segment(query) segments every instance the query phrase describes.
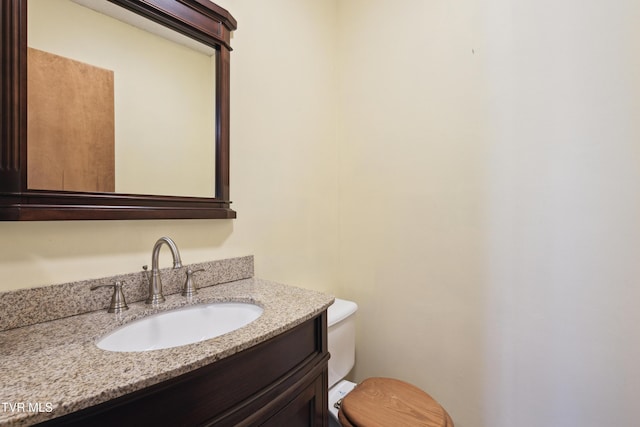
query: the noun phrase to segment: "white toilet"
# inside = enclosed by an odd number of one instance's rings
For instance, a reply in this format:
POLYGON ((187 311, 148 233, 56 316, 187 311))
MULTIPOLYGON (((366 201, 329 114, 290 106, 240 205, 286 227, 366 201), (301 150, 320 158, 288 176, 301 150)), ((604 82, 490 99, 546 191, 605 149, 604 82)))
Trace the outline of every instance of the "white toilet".
POLYGON ((334 303, 327 310, 328 328, 328 349, 331 356, 328 363, 329 407, 329 426, 335 427, 348 426, 367 427, 371 425, 418 425, 432 427, 453 427, 453 422, 445 410, 431 396, 409 383, 389 378, 368 378, 354 391, 356 384, 344 379, 355 365, 355 314, 358 308, 355 302, 336 298, 334 303), (353 391, 344 401, 341 414, 335 404, 353 391), (409 411, 398 410, 398 408, 409 408, 409 411))
POLYGON ((336 298, 334 303, 327 310, 328 328, 328 347, 331 357, 328 363, 329 407, 330 414, 329 427, 340 426, 338 419, 338 410, 335 405, 339 401, 357 385, 344 379, 354 366, 355 360, 355 314, 358 308, 355 302, 340 299, 336 298))

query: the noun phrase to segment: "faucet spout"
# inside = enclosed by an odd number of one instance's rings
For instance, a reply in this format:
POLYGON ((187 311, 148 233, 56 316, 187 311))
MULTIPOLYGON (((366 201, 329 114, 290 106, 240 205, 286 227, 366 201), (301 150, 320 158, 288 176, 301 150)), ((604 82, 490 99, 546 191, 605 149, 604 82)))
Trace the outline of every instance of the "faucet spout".
POLYGON ((170 248, 173 258, 173 267, 174 269, 182 267, 182 264, 178 248, 173 240, 168 237, 161 237, 154 245, 152 252, 152 266, 151 277, 149 281, 149 295, 146 301, 146 304, 156 304, 164 302, 165 300, 162 289, 162 283, 159 268, 159 255, 162 245, 165 244, 170 248))

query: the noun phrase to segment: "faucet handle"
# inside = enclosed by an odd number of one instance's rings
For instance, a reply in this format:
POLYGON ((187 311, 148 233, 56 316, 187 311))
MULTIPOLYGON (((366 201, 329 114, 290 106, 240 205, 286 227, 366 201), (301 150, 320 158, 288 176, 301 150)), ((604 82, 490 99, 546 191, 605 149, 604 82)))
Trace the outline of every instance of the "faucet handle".
POLYGON ((107 311, 110 313, 119 313, 125 310, 128 310, 129 308, 126 303, 122 287, 125 281, 115 281, 114 284, 93 286, 89 289, 94 290, 103 287, 113 287, 114 291, 111 300, 110 305, 107 311))
POLYGON ((204 268, 193 270, 189 268, 186 272, 186 278, 183 290, 181 295, 187 297, 194 297, 197 293, 197 289, 194 281, 192 277, 194 273, 204 271, 204 268))
POLYGON ((150 278, 149 274, 150 274, 148 270, 148 265, 144 265, 142 266, 143 272, 143 276, 146 277, 147 283, 150 283, 150 278))

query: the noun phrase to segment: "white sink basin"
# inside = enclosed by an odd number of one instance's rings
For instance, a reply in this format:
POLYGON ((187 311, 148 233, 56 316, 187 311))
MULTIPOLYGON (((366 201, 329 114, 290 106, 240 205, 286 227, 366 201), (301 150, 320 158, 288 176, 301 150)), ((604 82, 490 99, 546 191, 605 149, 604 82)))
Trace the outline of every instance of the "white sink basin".
POLYGON ((249 303, 229 302, 227 303, 215 303, 195 305, 160 313, 129 323, 102 337, 97 343, 98 347, 105 350, 120 352, 134 352, 154 350, 176 347, 210 339, 238 329, 256 320, 263 312, 262 307, 249 303))

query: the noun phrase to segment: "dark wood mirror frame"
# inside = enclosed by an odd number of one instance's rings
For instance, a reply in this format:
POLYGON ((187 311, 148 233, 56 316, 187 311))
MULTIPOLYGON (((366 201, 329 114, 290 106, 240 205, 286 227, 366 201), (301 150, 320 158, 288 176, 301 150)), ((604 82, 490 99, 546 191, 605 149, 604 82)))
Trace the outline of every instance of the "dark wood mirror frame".
POLYGON ((97 193, 33 190, 27 188, 27 0, 2 0, 0 8, 0 82, 2 86, 0 94, 0 220, 91 220, 114 219, 162 219, 235 218, 236 214, 230 207, 229 175, 230 79, 230 33, 238 27, 235 19, 224 9, 206 0, 105 0, 118 5, 214 48, 218 51, 216 69, 216 142, 215 198, 137 195, 113 193, 97 193))

